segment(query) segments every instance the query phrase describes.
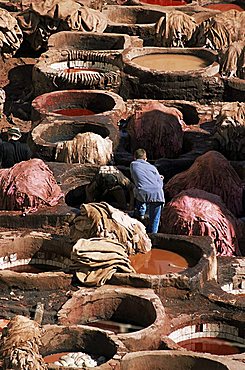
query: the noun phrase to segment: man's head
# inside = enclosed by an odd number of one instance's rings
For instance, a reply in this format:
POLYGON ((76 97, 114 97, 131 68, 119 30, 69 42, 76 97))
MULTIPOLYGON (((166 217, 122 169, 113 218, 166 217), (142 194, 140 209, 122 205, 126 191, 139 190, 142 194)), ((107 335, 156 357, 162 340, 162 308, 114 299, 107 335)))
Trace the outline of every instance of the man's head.
POLYGON ((16 140, 20 139, 20 138, 22 135, 19 128, 17 127, 12 127, 10 128, 9 128, 7 132, 8 134, 9 139, 16 140))
POLYGON ((137 159, 141 159, 145 160, 147 159, 147 155, 145 149, 140 148, 136 150, 134 154, 134 158, 137 159))

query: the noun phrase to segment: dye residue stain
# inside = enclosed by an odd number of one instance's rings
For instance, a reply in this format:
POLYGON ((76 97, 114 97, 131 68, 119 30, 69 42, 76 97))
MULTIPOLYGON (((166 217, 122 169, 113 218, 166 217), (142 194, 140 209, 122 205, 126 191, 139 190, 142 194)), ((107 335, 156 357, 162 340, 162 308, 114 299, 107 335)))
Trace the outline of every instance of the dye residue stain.
POLYGON ((96 113, 91 110, 83 108, 64 108, 62 109, 61 109, 53 111, 53 113, 62 115, 67 116, 82 116, 93 115, 96 113))
POLYGON ((197 70, 206 67, 209 63, 203 59, 199 57, 193 55, 183 54, 159 54, 150 54, 133 58, 132 61, 136 64, 142 67, 164 72, 165 71, 186 71, 197 70))
POLYGON ((107 320, 97 320, 93 322, 86 323, 87 326, 95 327, 100 329, 107 330, 114 332, 115 334, 124 333, 130 333, 135 332, 139 330, 143 329, 143 327, 125 323, 107 320))
POLYGON ((57 353, 49 355, 48 355, 43 358, 45 363, 53 363, 60 360, 61 357, 65 355, 67 355, 71 352, 59 352, 61 353, 57 353))
POLYGON ((172 251, 164 250, 153 248, 152 250, 144 254, 140 253, 129 257, 131 264, 137 273, 147 274, 152 275, 162 275, 168 273, 173 273, 180 272, 186 269, 191 266, 186 258, 172 251))
POLYGON ((8 325, 9 321, 10 320, 4 319, 0 319, 0 334, 4 328, 8 325))
POLYGON ((31 273, 36 274, 44 272, 58 270, 58 268, 53 266, 47 265, 32 264, 28 264, 26 265, 22 265, 10 267, 11 268, 5 269, 7 270, 20 273, 31 273))
POLYGON ((100 69, 96 69, 82 68, 68 68, 63 71, 66 73, 70 73, 68 74, 77 73, 100 73, 101 71, 100 69))
POLYGON ((229 355, 238 354, 244 352, 245 349, 244 346, 239 343, 231 341, 226 340, 221 338, 207 337, 202 337, 200 338, 195 338, 179 342, 178 345, 188 350, 194 351, 195 352, 208 353, 216 355, 229 355))
POLYGON ((186 2, 181 0, 141 0, 142 3, 153 4, 163 6, 182 6, 186 4, 186 2))
POLYGON ((233 10, 244 11, 245 7, 244 8, 244 9, 239 5, 235 3, 228 3, 230 4, 224 3, 221 3, 217 4, 209 4, 204 7, 207 8, 217 10, 219 10, 223 12, 230 11, 228 10, 233 10))

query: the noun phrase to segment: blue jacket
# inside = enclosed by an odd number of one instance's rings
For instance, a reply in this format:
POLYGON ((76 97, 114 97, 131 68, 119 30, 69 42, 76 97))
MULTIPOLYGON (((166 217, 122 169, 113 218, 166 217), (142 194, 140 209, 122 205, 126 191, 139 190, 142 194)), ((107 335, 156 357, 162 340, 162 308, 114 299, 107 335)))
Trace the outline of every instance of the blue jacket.
POLYGON ((130 166, 130 170, 133 182, 135 183, 134 194, 136 199, 143 202, 160 202, 164 203, 165 201, 163 189, 163 180, 158 171, 156 167, 152 165, 148 162, 142 159, 138 159, 131 162, 130 166))

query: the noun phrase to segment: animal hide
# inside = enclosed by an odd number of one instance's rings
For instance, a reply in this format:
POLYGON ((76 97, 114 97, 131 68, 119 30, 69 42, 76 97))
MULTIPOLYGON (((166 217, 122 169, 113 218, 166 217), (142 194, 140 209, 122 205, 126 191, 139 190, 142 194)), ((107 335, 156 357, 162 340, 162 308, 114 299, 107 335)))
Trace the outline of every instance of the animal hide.
POLYGON ((41 344, 40 338, 41 336, 41 330, 37 322, 33 321, 26 317, 22 316, 16 316, 10 320, 7 327, 4 331, 1 340, 1 356, 3 360, 2 370, 47 370, 48 368, 39 352, 39 347, 41 344))
POLYGON ((163 210, 161 226, 160 232, 181 235, 191 235, 202 236, 207 235, 211 237, 215 246, 217 255, 226 256, 231 256, 240 255, 238 244, 238 240, 242 233, 240 221, 226 208, 220 197, 202 190, 192 188, 181 192, 175 197, 168 204, 163 210))
POLYGON ((234 41, 244 40, 245 36, 245 16, 244 12, 240 12, 236 10, 228 10, 230 11, 217 13, 216 15, 212 16, 208 19, 203 21, 198 27, 194 36, 196 42, 196 46, 205 46, 208 48, 218 51, 229 46, 234 41))
POLYGON ((213 137, 218 142, 219 148, 230 160, 245 160, 245 105, 241 103, 233 102, 232 103, 228 103, 223 106, 217 118, 216 125, 216 131, 213 137))
POLYGON ((28 161, 23 161, 14 165, 11 169, 0 169, 0 210, 20 210, 26 213, 35 211, 42 206, 53 206, 57 204, 59 200, 63 195, 60 188, 57 184, 51 171, 47 165, 41 159, 31 159, 28 161))
POLYGON ((55 160, 59 162, 72 163, 86 163, 98 165, 106 165, 111 161, 113 153, 113 144, 109 137, 104 138, 97 134, 90 132, 80 133, 75 136, 73 140, 60 142, 57 145, 56 149, 55 160))
POLYGON ((146 233, 145 227, 142 223, 123 212, 115 208, 104 202, 99 203, 95 203, 81 204, 80 213, 73 221, 70 227, 70 236, 72 241, 76 242, 81 238, 89 239, 94 237, 107 238, 119 242, 125 246, 127 254, 144 253, 151 249, 151 241, 146 233))
POLYGON ((222 77, 232 78, 233 77, 237 77, 243 79, 245 79, 245 42, 243 41, 237 41, 239 42, 234 42, 224 50, 220 52, 219 56, 220 60, 220 66, 221 64, 220 71, 222 77))
POLYGON ((108 280, 109 280, 116 271, 121 272, 130 273, 135 271, 131 265, 127 253, 127 249, 124 245, 119 243, 114 240, 111 240, 107 238, 93 238, 89 239, 79 239, 73 247, 73 250, 71 254, 71 260, 74 262, 71 266, 71 270, 76 271, 76 275, 81 282, 87 286, 101 286, 108 280))
POLYGON ((70 0, 45 0, 38 2, 34 2, 30 4, 30 8, 19 14, 18 13, 17 19, 25 37, 29 42, 33 49, 37 50, 47 45, 48 39, 51 34, 64 30, 74 30, 88 32, 103 32, 107 26, 107 20, 102 12, 86 7, 78 1, 70 0))
POLYGON ((156 31, 155 29, 156 37, 156 46, 173 47, 183 47, 187 46, 188 42, 191 38, 195 30, 197 25, 195 19, 191 16, 188 15, 183 12, 174 10, 176 11, 166 12, 165 16, 161 17, 156 24, 156 31))
POLYGON ((177 157, 181 152, 183 141, 183 130, 182 132, 183 118, 182 113, 177 109, 173 107, 167 107, 159 103, 150 103, 145 106, 132 117, 128 123, 127 130, 130 136, 131 150, 133 151, 140 147, 144 147, 147 153, 149 159, 157 159, 162 157, 173 158, 177 157))
POLYGON ((19 26, 18 25, 17 21, 7 10, 3 9, 0 8, 0 51, 1 55, 5 58, 8 58, 14 55, 19 48, 23 40, 23 35, 21 30, 19 26))
POLYGON ((220 196, 230 211, 237 216, 243 213, 242 199, 243 193, 243 186, 241 180, 227 159, 221 154, 215 151, 210 151, 198 157, 189 169, 176 175, 166 184, 165 189, 166 193, 172 198, 178 194, 183 190, 194 188, 206 191, 220 196))

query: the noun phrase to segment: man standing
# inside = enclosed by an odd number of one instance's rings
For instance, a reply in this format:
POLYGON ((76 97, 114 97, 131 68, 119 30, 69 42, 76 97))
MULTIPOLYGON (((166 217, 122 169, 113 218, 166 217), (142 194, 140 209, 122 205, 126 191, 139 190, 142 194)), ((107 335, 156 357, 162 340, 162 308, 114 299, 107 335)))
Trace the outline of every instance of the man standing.
POLYGON ((163 176, 160 175, 156 167, 147 162, 147 157, 145 149, 136 149, 134 156, 135 160, 131 162, 130 169, 132 179, 135 185, 134 191, 134 195, 136 200, 136 217, 143 220, 146 212, 147 206, 149 210, 149 218, 148 233, 157 233, 158 231, 160 220, 162 207, 164 206, 165 202, 164 194, 163 189, 163 176))
POLYGON ((0 160, 1 168, 9 168, 13 166, 13 165, 22 161, 25 161, 30 159, 32 154, 28 144, 19 142, 20 137, 22 136, 19 128, 17 127, 11 127, 13 128, 9 128, 7 132, 8 136, 8 140, 7 142, 3 141, 0 145, 0 160))

